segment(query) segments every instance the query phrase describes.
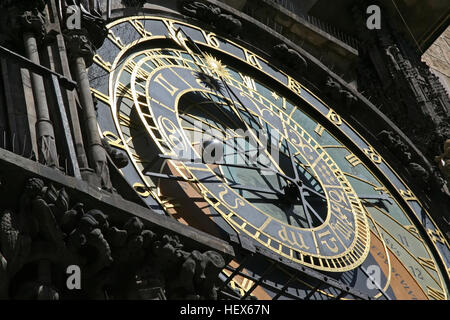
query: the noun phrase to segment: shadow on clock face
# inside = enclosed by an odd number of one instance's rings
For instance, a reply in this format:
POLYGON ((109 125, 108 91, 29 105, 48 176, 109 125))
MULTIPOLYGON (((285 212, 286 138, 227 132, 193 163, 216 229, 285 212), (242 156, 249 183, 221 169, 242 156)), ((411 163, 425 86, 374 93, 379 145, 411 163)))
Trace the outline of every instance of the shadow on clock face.
POLYGON ((182 97, 178 105, 179 114, 183 128, 193 148, 201 155, 205 163, 221 164, 214 168, 215 173, 241 196, 262 212, 285 223, 302 228, 318 227, 325 221, 327 213, 327 201, 320 183, 303 165, 304 161, 299 154, 295 156, 295 170, 290 155, 294 148, 285 140, 281 142, 270 138, 270 132, 260 129, 268 126, 263 119, 258 118, 259 124, 254 122, 256 117, 247 116, 244 108, 235 111, 240 105, 234 106, 226 99, 219 95, 201 92, 192 92, 182 97), (296 169, 299 183, 291 183, 295 176, 296 169), (272 170, 265 170, 268 166, 272 170))

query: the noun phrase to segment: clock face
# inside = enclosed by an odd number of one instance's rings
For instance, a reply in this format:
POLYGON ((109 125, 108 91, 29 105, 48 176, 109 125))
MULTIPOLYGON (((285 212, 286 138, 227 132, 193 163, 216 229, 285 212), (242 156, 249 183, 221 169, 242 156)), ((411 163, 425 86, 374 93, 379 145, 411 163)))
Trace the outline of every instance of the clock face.
MULTIPOLYGON (((272 265, 274 258, 314 269, 372 298, 387 299, 447 299, 450 258, 448 243, 413 193, 373 147, 331 108, 300 83, 245 47, 200 28, 177 21, 154 17, 128 17, 109 24, 109 37, 94 59, 95 63, 89 70, 92 90, 98 101, 99 131, 110 144, 129 155, 130 164, 121 170, 124 176, 146 203, 158 213, 170 215, 182 222, 225 239, 237 234, 252 238, 256 244, 270 253, 267 257, 257 257, 228 283, 238 294, 266 299, 275 297, 324 299, 338 296, 332 287, 325 286, 310 293, 315 284, 295 277, 288 269, 278 264, 268 274, 263 265, 272 265), (286 287, 282 294, 274 290, 276 283, 286 287)), ((242 262, 237 258, 223 274, 226 278, 242 262)))

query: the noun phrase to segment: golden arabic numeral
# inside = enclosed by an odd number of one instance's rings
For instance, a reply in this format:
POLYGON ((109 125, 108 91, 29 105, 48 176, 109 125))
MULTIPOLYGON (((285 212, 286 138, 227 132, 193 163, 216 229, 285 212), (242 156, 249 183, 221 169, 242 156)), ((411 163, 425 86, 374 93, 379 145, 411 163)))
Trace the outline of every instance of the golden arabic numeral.
POLYGON ((116 135, 113 133, 109 131, 104 131, 103 134, 103 136, 111 146, 119 148, 123 150, 127 151, 125 145, 129 143, 129 142, 132 138, 131 137, 124 143, 121 138, 120 138, 116 135))
POLYGON ((149 197, 151 193, 148 187, 141 183, 137 183, 139 182, 133 184, 134 191, 135 190, 141 197, 145 198, 149 197))
POLYGON ((405 201, 414 201, 418 199, 412 194, 413 193, 409 190, 399 190, 400 194, 405 201))
POLYGON ((369 158, 375 163, 377 164, 381 164, 383 159, 382 158, 373 148, 372 146, 369 146, 369 148, 364 149, 364 151, 369 158))
POLYGON ((317 234, 321 244, 325 245, 329 250, 335 254, 338 253, 339 249, 337 243, 337 241, 335 237, 332 237, 330 231, 328 229, 327 231, 320 233, 317 234), (321 240, 327 236, 331 236, 331 237, 326 237, 329 239, 321 240), (330 241, 333 245, 334 246, 330 246, 330 241))
POLYGON ((296 81, 296 80, 289 76, 288 79, 288 87, 293 91, 299 95, 301 94, 302 89, 300 83, 296 81))
POLYGON ((248 63, 253 66, 261 70, 262 70, 262 68, 257 57, 257 56, 250 52, 246 50, 245 49, 245 54, 247 63, 248 63))
POLYGON ((220 47, 220 43, 216 36, 217 35, 211 32, 207 32, 203 31, 202 32, 207 44, 213 47, 218 48, 220 47))
POLYGON ((327 115, 327 118, 331 121, 337 126, 343 125, 342 124, 342 118, 332 109, 330 109, 327 115))

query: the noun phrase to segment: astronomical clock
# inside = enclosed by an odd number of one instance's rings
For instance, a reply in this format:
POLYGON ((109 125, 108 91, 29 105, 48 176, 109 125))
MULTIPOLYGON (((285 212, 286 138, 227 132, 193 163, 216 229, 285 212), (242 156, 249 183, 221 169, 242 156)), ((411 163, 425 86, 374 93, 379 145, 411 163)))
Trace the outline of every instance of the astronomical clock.
POLYGON ((450 251, 447 241, 412 191, 377 150, 335 110, 336 106, 328 105, 313 88, 295 78, 282 63, 273 64, 258 48, 247 46, 244 39, 228 39, 204 28, 171 18, 152 16, 129 16, 108 23, 109 36, 95 56, 89 74, 93 94, 97 99, 98 130, 108 145, 127 155, 129 162, 121 171, 123 177, 148 206, 155 211, 223 239, 236 242, 236 257, 221 273, 223 298, 284 299, 422 299, 441 300, 449 298, 450 251))

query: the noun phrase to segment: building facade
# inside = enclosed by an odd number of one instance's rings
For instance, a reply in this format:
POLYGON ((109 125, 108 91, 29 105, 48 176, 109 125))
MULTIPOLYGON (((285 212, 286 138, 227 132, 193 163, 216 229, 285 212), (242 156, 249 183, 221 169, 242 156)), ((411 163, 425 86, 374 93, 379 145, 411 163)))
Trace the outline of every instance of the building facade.
POLYGON ((0 299, 205 299, 240 300, 415 299, 448 300, 450 292, 450 102, 445 64, 449 53, 446 35, 437 40, 448 26, 449 5, 444 1, 330 1, 210 0, 206 1, 178 0, 52 0, 0 1, 0 21, 0 299))

